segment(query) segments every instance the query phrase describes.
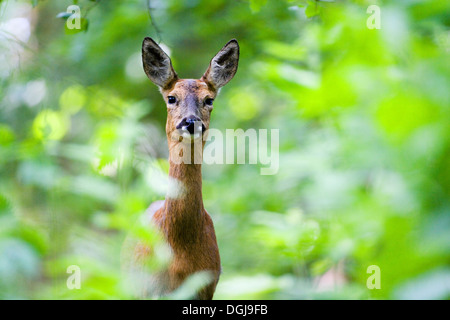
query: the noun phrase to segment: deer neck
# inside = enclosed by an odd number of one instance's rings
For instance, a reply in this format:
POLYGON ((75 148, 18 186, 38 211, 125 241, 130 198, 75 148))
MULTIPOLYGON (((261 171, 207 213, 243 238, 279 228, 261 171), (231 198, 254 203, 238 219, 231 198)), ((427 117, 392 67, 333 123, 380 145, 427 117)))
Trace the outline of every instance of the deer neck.
POLYGON ((173 244, 188 244, 198 241, 203 227, 204 219, 204 209, 202 195, 202 184, 201 163, 190 163, 190 161, 179 161, 179 152, 172 151, 176 149, 169 146, 170 150, 169 157, 169 186, 165 203, 165 224, 164 228, 169 241, 173 244))

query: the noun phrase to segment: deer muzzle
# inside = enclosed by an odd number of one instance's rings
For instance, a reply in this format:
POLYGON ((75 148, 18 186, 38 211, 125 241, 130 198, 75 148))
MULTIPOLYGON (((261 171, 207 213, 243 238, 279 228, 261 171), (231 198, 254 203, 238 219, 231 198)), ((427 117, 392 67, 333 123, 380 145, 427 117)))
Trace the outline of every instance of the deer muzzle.
POLYGON ((176 128, 179 132, 180 136, 187 139, 197 139, 201 137, 205 131, 206 129, 201 119, 195 116, 188 116, 190 117, 185 117, 176 127, 176 128))

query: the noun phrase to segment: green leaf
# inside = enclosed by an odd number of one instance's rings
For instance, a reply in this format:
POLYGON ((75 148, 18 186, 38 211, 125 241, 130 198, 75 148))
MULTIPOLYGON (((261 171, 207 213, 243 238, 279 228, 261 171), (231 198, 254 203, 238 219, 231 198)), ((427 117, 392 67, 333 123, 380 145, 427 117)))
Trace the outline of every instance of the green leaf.
POLYGON ((81 32, 84 31, 86 32, 88 29, 89 24, 88 20, 84 18, 80 18, 80 27, 78 30, 77 28, 71 29, 68 28, 67 24, 65 24, 65 33, 68 34, 76 34, 81 32))
POLYGON ((313 1, 309 1, 305 11, 305 14, 307 18, 311 18, 315 16, 320 14, 320 9, 319 5, 315 2, 313 1))
POLYGON ((259 12, 264 5, 266 5, 267 1, 268 0, 250 0, 250 8, 254 13, 259 12))
POLYGON ((295 4, 299 7, 303 7, 307 6, 308 2, 309 1, 303 0, 301 1, 300 2, 300 3, 295 4))

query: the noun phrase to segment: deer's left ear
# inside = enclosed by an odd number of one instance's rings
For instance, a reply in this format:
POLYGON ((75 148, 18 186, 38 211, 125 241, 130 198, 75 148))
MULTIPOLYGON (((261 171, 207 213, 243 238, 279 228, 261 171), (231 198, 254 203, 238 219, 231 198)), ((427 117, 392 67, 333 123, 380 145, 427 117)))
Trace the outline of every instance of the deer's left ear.
POLYGON ((211 61, 209 66, 207 70, 201 79, 211 85, 217 90, 222 87, 230 81, 234 76, 236 72, 238 67, 239 55, 239 45, 236 39, 232 39, 221 49, 211 61))

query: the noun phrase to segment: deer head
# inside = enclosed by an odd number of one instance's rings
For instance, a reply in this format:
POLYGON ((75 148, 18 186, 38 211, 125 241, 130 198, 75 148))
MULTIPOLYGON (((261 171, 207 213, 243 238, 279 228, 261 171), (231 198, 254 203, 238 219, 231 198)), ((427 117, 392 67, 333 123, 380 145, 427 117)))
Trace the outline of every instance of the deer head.
POLYGON ((168 113, 166 125, 166 131, 169 143, 169 150, 173 150, 174 144, 182 142, 192 143, 196 140, 203 140, 205 132, 209 129, 210 116, 213 109, 213 103, 220 89, 233 78, 238 68, 239 52, 238 42, 234 39, 229 41, 213 58, 203 76, 199 79, 180 79, 174 69, 169 57, 153 39, 146 37, 143 42, 142 49, 143 68, 149 79, 158 86, 166 103, 168 113))

